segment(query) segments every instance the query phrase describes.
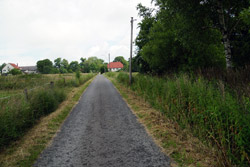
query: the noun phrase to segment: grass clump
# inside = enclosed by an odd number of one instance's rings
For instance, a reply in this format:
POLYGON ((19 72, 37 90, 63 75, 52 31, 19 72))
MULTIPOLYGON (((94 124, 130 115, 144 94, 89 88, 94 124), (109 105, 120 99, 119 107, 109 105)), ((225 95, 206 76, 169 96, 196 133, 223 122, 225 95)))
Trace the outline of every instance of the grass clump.
MULTIPOLYGON (((243 97, 244 102, 240 101, 221 81, 215 82, 209 82, 201 77, 190 77, 184 74, 180 74, 179 76, 165 77, 161 78, 143 75, 135 75, 131 89, 135 91, 142 96, 156 108, 170 118, 178 122, 181 127, 191 129, 193 134, 206 143, 211 143, 217 146, 220 151, 220 160, 223 165, 230 166, 233 164, 240 166, 249 166, 250 162, 249 160, 250 150, 249 143, 250 145, 250 113, 249 98, 243 97)), ((124 73, 119 73, 117 77, 118 81, 128 86, 129 80, 128 74, 124 73)))
POLYGON ((109 77, 115 77, 116 75, 116 73, 114 72, 106 72, 105 75, 107 75, 109 77))
POLYGON ((67 94, 62 90, 56 89, 52 89, 48 91, 43 90, 39 90, 33 93, 29 101, 23 98, 20 100, 16 99, 12 99, 14 104, 14 105, 8 107, 6 106, 0 113, 0 149, 7 145, 11 142, 18 139, 20 137, 30 128, 35 124, 37 119, 50 113, 54 111, 58 106, 65 98, 67 94))

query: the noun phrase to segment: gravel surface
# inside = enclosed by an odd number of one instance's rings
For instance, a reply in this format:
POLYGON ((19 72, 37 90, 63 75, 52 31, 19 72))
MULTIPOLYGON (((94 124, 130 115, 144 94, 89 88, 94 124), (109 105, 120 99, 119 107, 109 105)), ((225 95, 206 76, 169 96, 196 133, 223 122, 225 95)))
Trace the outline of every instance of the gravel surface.
POLYGON ((91 167, 157 167, 170 166, 170 160, 161 152, 159 147, 155 144, 150 136, 146 132, 144 128, 137 120, 136 116, 131 111, 111 82, 102 75, 98 75, 94 81, 90 85, 82 96, 79 102, 75 107, 65 122, 50 146, 44 150, 37 161, 33 166, 46 167, 65 167, 63 166, 76 167, 86 166, 91 167))

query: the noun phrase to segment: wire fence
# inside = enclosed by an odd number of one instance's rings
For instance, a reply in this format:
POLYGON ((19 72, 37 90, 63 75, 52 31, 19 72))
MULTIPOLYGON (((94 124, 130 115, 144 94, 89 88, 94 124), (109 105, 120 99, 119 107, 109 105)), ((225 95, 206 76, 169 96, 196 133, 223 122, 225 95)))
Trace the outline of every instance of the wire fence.
POLYGON ((25 95, 26 99, 28 99, 28 96, 29 92, 36 90, 42 87, 44 87, 48 85, 51 85, 49 86, 54 87, 54 82, 52 81, 43 85, 38 86, 30 89, 25 88, 23 91, 23 92, 18 93, 10 95, 11 96, 8 96, 0 98, 0 101, 3 100, 7 99, 21 95, 25 95))

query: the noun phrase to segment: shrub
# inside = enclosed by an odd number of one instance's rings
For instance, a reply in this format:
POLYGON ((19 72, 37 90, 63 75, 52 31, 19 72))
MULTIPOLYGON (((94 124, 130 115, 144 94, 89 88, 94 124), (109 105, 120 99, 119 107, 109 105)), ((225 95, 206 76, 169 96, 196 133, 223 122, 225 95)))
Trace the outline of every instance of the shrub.
POLYGON ((115 72, 106 72, 105 75, 107 75, 109 77, 114 77, 116 75, 115 72))
POLYGON ((60 102, 58 101, 59 97, 55 97, 57 96, 57 94, 55 90, 47 90, 49 91, 43 90, 39 90, 33 95, 30 101, 30 107, 31 111, 36 119, 40 117, 48 114, 55 110, 60 102))
POLYGON ((13 75, 18 75, 23 73, 18 69, 12 69, 9 73, 13 75))
POLYGON ((79 72, 78 70, 75 74, 77 80, 78 79, 79 80, 81 76, 80 70, 79 72))
MULTIPOLYGON (((13 99, 8 103, 13 104, 6 107, 5 106, 4 110, 1 110, 0 115, 0 149, 7 145, 8 144, 12 141, 17 139, 25 133, 27 129, 33 125, 34 121, 34 120, 30 112, 29 106, 28 102, 27 104, 24 99, 20 100, 16 99, 13 99)), ((4 102, 7 103, 7 101, 4 102)), ((1 109, 3 109, 2 106, 1 109)))

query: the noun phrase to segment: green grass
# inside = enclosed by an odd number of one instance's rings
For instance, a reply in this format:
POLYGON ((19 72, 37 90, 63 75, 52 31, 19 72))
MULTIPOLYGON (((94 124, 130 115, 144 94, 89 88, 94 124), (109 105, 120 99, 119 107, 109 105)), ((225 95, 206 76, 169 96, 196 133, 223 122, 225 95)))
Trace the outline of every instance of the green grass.
MULTIPOLYGON (((83 85, 78 92, 75 93, 73 98, 71 99, 69 104, 61 111, 59 115, 58 115, 49 122, 48 127, 51 131, 53 135, 60 127, 63 122, 71 111, 75 104, 79 99, 84 91, 89 85, 91 82, 88 83, 83 85)), ((48 142, 51 138, 51 137, 35 143, 40 143, 40 145, 37 145, 33 147, 29 150, 30 155, 21 160, 17 162, 17 166, 22 167, 32 166, 40 154, 45 148, 48 142)), ((40 140, 42 139, 38 139, 36 140, 40 140)))
MULTIPOLYGON (((250 152, 250 113, 249 98, 243 97, 243 102, 238 100, 232 93, 233 91, 229 90, 222 82, 209 82, 201 77, 196 78, 194 77, 188 77, 187 75, 183 74, 177 76, 161 78, 137 74, 134 78, 132 86, 130 88, 146 99, 153 107, 161 111, 167 116, 175 121, 177 121, 182 128, 187 128, 192 130, 192 133, 206 143, 211 143, 219 148, 221 157, 220 157, 225 165, 230 165, 235 164, 239 166, 245 166, 249 165, 248 159, 250 152)), ((124 73, 118 73, 117 80, 124 85, 129 86, 128 81, 128 74, 124 73)), ((176 154, 177 158, 182 156, 176 154)))
MULTIPOLYGON (((0 150, 8 146, 12 142, 19 139, 21 137, 26 133, 26 131, 36 124, 37 120, 43 116, 47 115, 52 112, 56 110, 61 102, 65 100, 66 96, 65 89, 72 87, 77 87, 85 83, 90 79, 94 77, 94 74, 90 74, 86 75, 78 76, 75 78, 69 78, 71 79, 66 78, 64 83, 60 86, 60 79, 57 79, 55 84, 52 89, 49 84, 44 87, 40 87, 37 89, 28 92, 28 99, 23 95, 25 94, 16 95, 10 98, 0 100, 0 150)), ((18 82, 18 77, 21 81, 23 79, 22 77, 28 78, 31 81, 33 76, 35 80, 38 78, 43 78, 43 76, 37 75, 32 75, 32 77, 22 76, 21 78, 19 75, 16 79, 18 82)), ((78 99, 78 95, 72 98, 75 100, 78 99)), ((18 91, 17 89, 12 91, 18 91)), ((3 95, 5 93, 0 93, 3 95)), ((36 81, 39 82, 39 80, 36 81)))

